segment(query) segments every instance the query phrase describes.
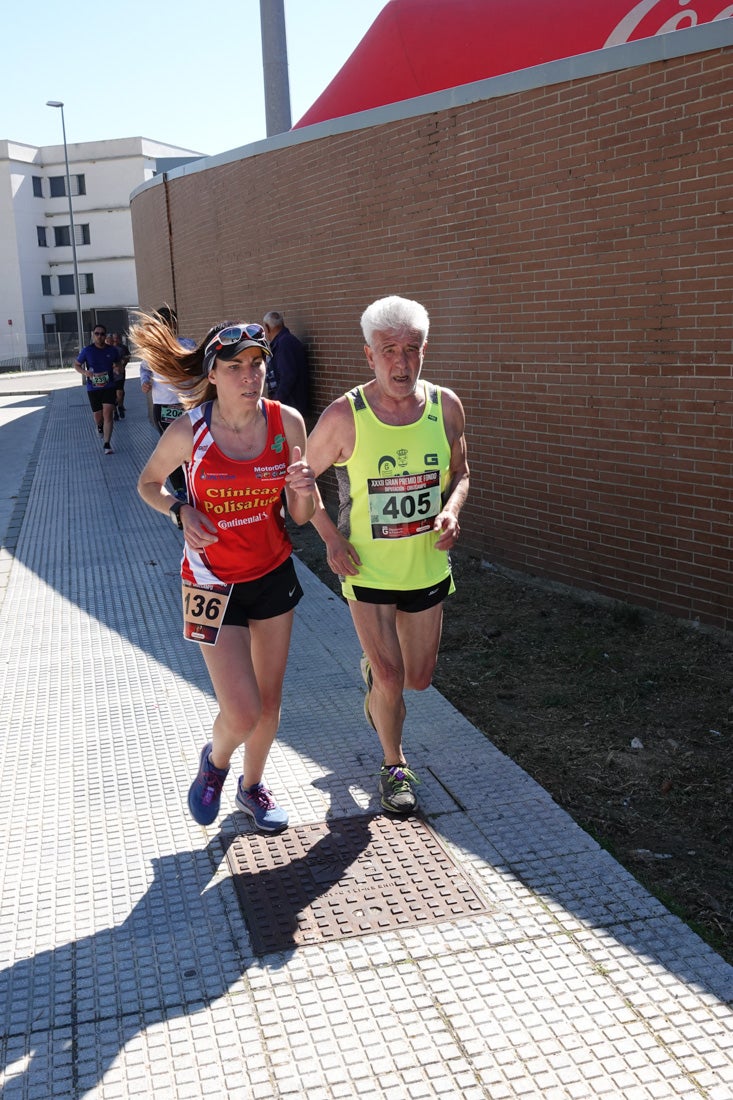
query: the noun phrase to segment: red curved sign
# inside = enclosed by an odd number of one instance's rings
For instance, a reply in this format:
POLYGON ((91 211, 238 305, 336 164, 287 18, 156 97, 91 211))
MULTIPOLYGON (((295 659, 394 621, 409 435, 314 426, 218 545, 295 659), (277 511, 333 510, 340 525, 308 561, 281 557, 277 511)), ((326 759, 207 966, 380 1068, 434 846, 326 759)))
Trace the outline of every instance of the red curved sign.
POLYGON ((602 4, 582 0, 390 0, 343 67, 294 128, 299 127, 586 52, 733 16, 733 4, 726 0, 603 0, 602 4))

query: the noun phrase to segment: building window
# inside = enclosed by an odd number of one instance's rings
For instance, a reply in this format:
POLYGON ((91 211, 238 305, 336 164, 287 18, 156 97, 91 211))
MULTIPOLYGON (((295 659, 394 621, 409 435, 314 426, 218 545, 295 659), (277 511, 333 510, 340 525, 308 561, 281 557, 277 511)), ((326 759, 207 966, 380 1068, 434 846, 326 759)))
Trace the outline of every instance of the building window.
MULTIPOLYGON (((53 176, 49 178, 51 197, 65 197, 67 193, 66 188, 66 180, 65 176, 53 176)), ((86 194, 85 178, 84 174, 70 175, 72 197, 86 194)))
POLYGON ((34 176, 32 177, 33 195, 36 197, 43 197, 43 182, 42 177, 34 176))
MULTIPOLYGON (((70 246, 71 240, 70 225, 54 226, 54 238, 56 247, 70 246)), ((90 234, 89 223, 74 226, 75 234, 75 243, 78 245, 88 245, 90 242, 90 234)))
MULTIPOLYGON (((41 276, 43 295, 51 295, 55 292, 59 295, 75 295, 74 274, 67 274, 55 276, 41 276)), ((79 284, 80 294, 94 294, 94 278, 92 273, 79 273, 79 284)))
POLYGON ((47 236, 46 226, 37 226, 37 239, 39 247, 48 247, 47 236))

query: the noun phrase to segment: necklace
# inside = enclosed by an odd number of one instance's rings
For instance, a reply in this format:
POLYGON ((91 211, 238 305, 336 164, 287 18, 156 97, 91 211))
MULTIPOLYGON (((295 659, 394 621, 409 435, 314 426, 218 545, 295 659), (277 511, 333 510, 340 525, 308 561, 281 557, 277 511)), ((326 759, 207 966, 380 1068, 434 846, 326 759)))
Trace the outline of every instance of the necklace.
POLYGON ((217 406, 217 415, 222 424, 234 433, 238 435, 251 426, 247 424, 242 427, 236 426, 230 423, 223 415, 219 406, 217 406))

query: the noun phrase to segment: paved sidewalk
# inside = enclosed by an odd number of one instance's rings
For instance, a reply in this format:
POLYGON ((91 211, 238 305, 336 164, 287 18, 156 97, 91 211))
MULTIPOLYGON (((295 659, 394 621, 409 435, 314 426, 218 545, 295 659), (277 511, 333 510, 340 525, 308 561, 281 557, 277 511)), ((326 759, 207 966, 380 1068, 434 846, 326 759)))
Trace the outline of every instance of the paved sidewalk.
MULTIPOLYGON (((209 830, 196 826, 186 811, 186 794, 216 708, 198 649, 180 637, 179 532, 143 505, 134 490, 137 474, 156 439, 135 379, 128 384, 128 417, 114 428, 114 456, 104 457, 83 389, 72 379, 0 376, 0 457, 9 474, 0 522, 7 544, 0 573, 0 758, 4 794, 0 825, 0 1089, 4 1100, 167 1098, 423 1100, 429 1098, 579 1100, 730 1100, 733 1096, 733 970, 645 891, 525 774, 479 733, 434 690, 410 696, 406 740, 420 786, 423 821, 483 903, 475 913, 256 954, 225 854, 230 845, 258 840, 234 806, 236 768, 226 784, 221 820, 209 830)), ((345 606, 306 569, 298 567, 307 596, 298 608, 279 736, 266 777, 297 828, 377 813, 378 740, 363 719, 357 645, 345 606)))

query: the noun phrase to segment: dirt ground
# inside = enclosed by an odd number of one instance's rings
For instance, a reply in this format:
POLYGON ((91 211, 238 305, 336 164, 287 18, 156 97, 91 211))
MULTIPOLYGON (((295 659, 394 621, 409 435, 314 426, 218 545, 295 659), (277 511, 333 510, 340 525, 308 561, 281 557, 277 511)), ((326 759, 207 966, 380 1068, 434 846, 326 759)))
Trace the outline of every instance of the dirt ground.
MULTIPOLYGON (((733 730, 733 638, 626 605, 606 605, 483 566, 477 558, 460 549, 453 555, 457 592, 446 601, 442 647, 434 682, 438 690, 498 747, 535 778, 570 815, 670 909, 689 924, 728 961, 733 963, 733 880, 731 735, 733 730)), ((329 587, 339 590, 315 530, 290 527, 296 553, 329 587)))

